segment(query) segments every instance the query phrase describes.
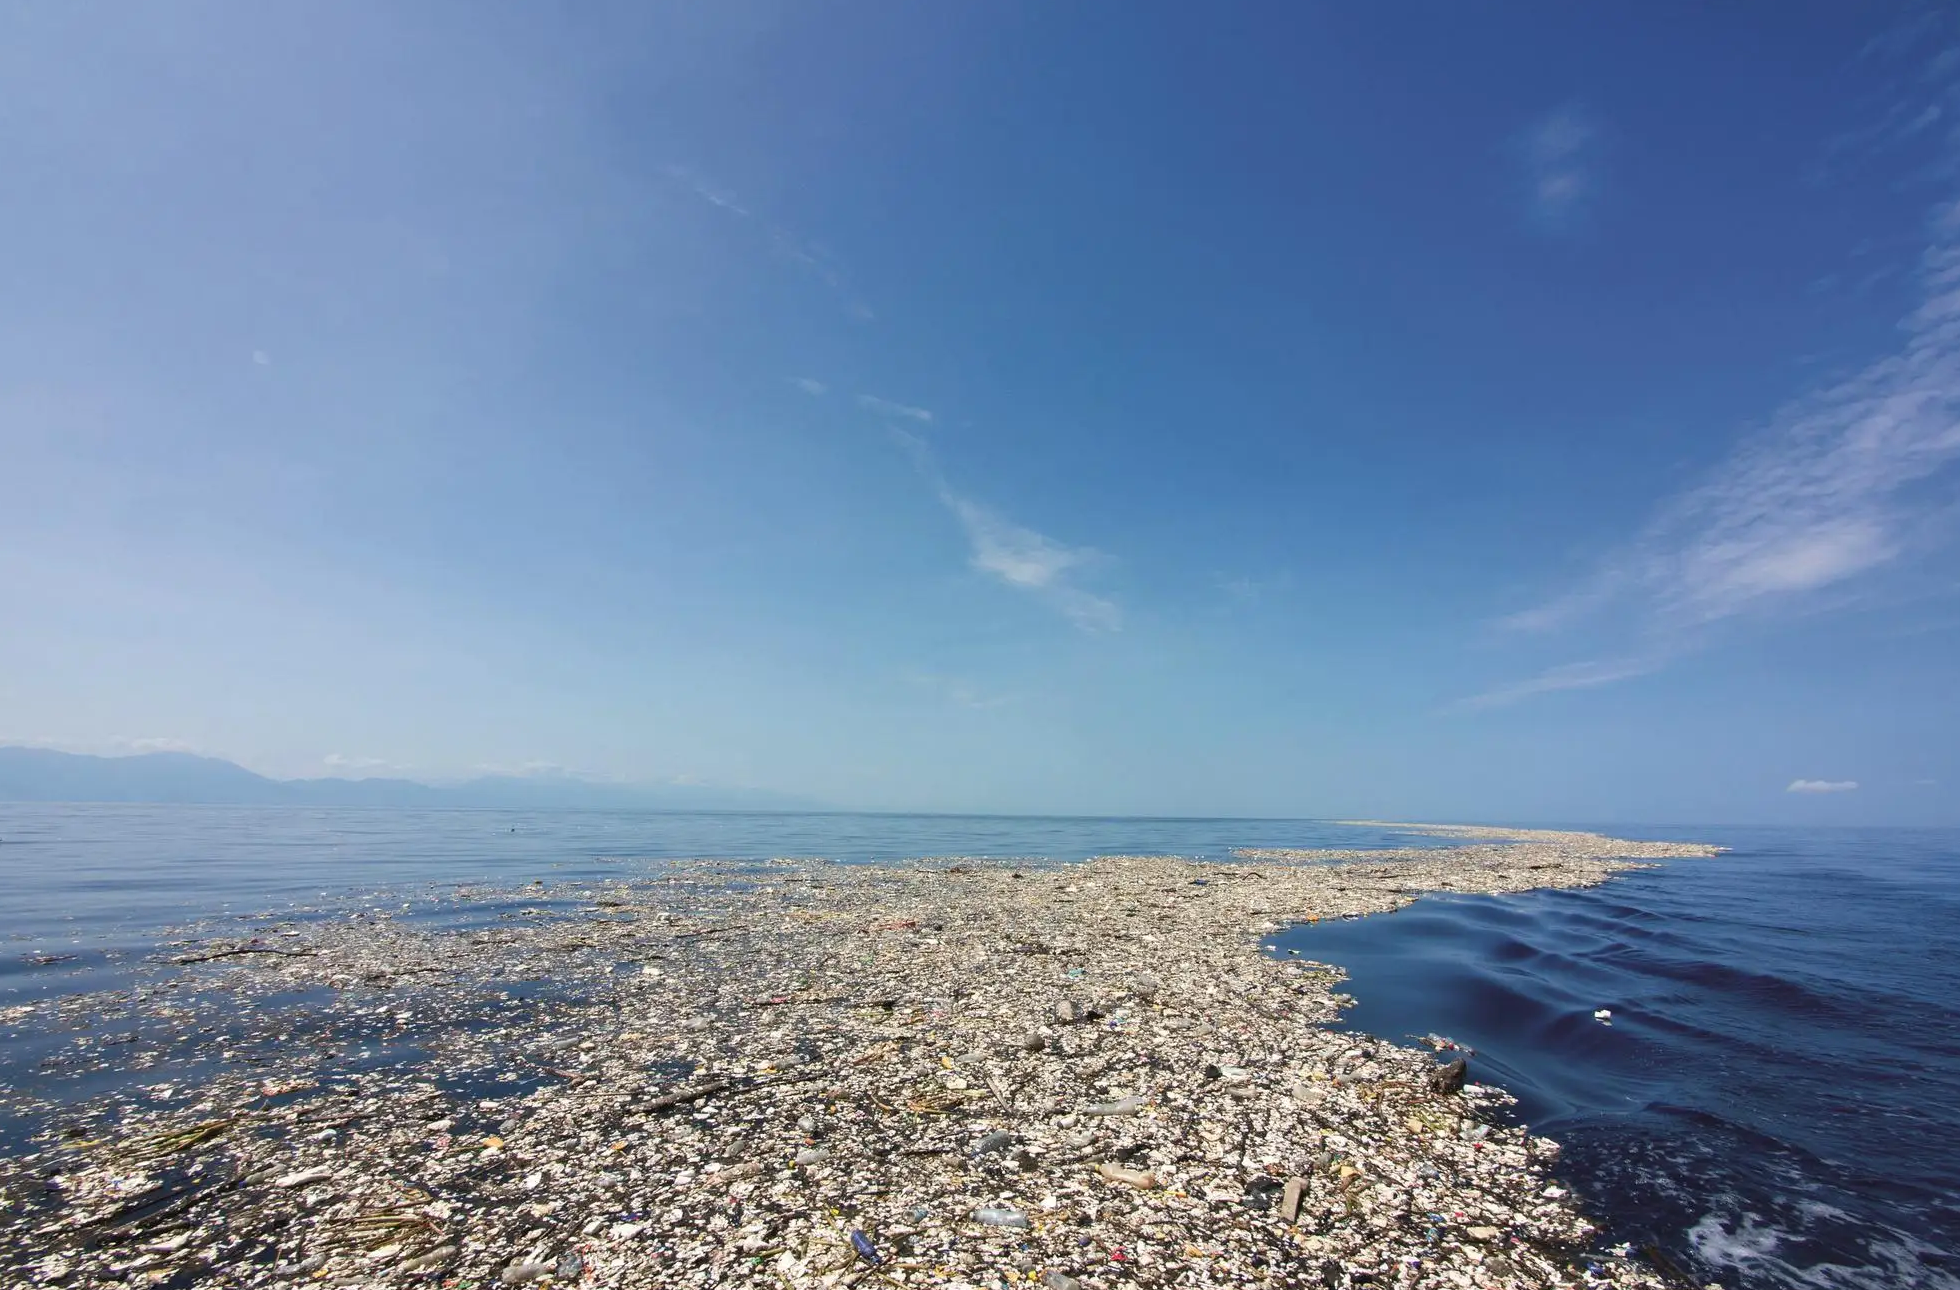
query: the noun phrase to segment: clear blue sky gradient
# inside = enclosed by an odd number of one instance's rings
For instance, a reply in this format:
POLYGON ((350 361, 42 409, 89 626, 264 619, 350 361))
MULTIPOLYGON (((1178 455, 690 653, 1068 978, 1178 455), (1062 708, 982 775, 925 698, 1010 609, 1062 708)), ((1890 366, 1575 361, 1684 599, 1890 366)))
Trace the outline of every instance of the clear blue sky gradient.
POLYGON ((851 807, 1078 813, 1381 815, 1544 820, 1960 822, 1960 781, 1960 25, 1942 5, 979 5, 331 3, 11 6, 0 20, 0 481, 0 739, 95 751, 187 746, 278 775, 464 776, 486 768, 770 787, 851 807))

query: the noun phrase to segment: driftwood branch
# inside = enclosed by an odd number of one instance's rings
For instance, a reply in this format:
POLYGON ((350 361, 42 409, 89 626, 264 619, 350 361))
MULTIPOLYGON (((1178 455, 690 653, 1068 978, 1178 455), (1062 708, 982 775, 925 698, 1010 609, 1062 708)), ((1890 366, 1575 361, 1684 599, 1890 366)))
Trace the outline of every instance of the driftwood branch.
POLYGON ((749 925, 732 925, 728 926, 711 928, 676 934, 670 939, 674 941, 686 940, 740 931, 749 930, 749 925))
POLYGON ((177 957, 172 961, 179 965, 193 965, 238 956, 254 954, 265 954, 283 957, 314 957, 318 951, 310 949, 284 950, 272 947, 244 946, 203 954, 197 954, 177 957))

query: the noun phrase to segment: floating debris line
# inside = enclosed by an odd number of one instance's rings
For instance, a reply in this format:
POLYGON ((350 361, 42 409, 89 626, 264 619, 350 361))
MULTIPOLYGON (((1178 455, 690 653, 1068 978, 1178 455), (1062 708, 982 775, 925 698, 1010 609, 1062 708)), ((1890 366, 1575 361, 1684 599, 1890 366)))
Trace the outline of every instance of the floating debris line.
POLYGON ((1346 1001, 1336 967, 1261 955, 1259 937, 1291 923, 1391 911, 1426 891, 1491 892, 1590 885, 1642 860, 1711 854, 1715 848, 1506 830, 1453 846, 1391 851, 1244 851, 1236 863, 1119 855, 1066 865, 937 860, 880 868, 809 861, 684 863, 648 880, 586 886, 576 913, 440 931, 377 915, 262 930, 258 940, 174 946, 151 985, 113 1001, 80 996, 10 1009, 8 1025, 69 1023, 85 1043, 93 1008, 123 1024, 210 1029, 211 998, 240 1022, 199 1077, 85 1108, 47 1108, 47 1132, 0 1167, 0 1272, 29 1284, 167 1286, 953 1286, 1668 1287, 1669 1277, 1625 1251, 1611 1252, 1550 1172, 1558 1147, 1492 1116, 1506 1100, 1467 1064, 1326 1028, 1346 1001))

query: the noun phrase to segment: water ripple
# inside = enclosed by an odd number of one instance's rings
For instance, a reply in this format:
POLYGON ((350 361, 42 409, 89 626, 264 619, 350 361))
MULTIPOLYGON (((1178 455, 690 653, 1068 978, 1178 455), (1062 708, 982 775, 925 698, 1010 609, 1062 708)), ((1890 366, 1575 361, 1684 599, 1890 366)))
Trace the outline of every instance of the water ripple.
POLYGON ((1520 1096, 1519 1115, 1567 1144, 1565 1171, 1622 1238, 1658 1246, 1701 1278, 1744 1288, 1960 1288, 1960 1215, 1951 1181, 1960 1146, 1960 835, 1927 831, 1776 833, 1719 830, 1710 839, 1736 848, 1730 855, 1628 874, 1601 888, 1495 897, 1430 897, 1395 915, 1291 930, 1277 944, 1348 968, 1359 1003, 1345 1024, 1388 1037, 1440 1032, 1476 1049, 1475 1070, 1520 1096))

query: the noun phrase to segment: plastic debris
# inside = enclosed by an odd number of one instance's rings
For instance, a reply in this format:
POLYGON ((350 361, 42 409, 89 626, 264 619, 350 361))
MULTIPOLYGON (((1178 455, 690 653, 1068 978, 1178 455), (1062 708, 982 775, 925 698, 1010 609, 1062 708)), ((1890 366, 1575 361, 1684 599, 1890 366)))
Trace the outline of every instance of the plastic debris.
POLYGON ((1105 1162, 1097 1166, 1097 1172, 1107 1180, 1141 1190, 1153 1190, 1163 1185, 1156 1174, 1150 1171, 1130 1169, 1116 1164, 1105 1162))
POLYGON ((973 1154, 979 1156, 1005 1150, 1014 1144, 1014 1134, 1005 1130, 997 1130, 984 1136, 973 1148, 973 1154))
POLYGON ((567 894, 469 892, 492 913, 435 924, 365 912, 171 945, 143 989, 0 1009, 13 1032, 135 1033, 129 1044, 89 1046, 90 1061, 122 1064, 127 1083, 104 1100, 49 1110, 45 1131, 0 1170, 0 1283, 251 1286, 400 1283, 437 1273, 445 1283, 830 1288, 851 1283, 1104 1286, 1142 1276, 1157 1284, 1393 1285, 1413 1268, 1423 1285, 1662 1287, 1661 1275, 1635 1256, 1594 1249, 1596 1230, 1548 1173, 1557 1145, 1490 1120, 1503 1095, 1464 1081, 1466 1064, 1327 1028, 1343 1007, 1338 969, 1297 956, 1260 954, 1261 939, 1288 924, 1399 909, 1424 890, 1501 891, 1598 883, 1633 858, 1707 853, 1707 849, 1567 834, 1470 834, 1453 846, 1394 851, 1248 852, 1227 863, 1116 855, 1076 864, 923 861, 902 865, 689 862, 567 894))

